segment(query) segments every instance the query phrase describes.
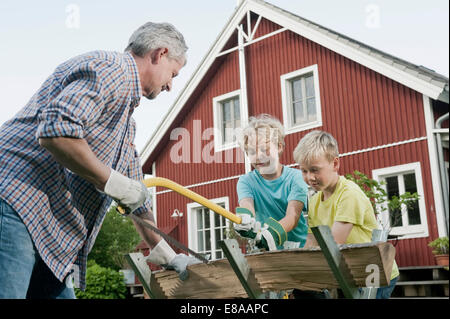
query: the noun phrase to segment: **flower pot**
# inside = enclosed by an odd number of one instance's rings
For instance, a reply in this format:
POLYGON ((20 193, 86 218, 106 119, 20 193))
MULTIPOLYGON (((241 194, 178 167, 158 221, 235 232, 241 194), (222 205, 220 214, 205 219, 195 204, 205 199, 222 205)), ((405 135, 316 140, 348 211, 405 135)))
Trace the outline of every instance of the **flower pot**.
POLYGON ((449 266, 449 255, 447 254, 443 255, 435 255, 435 258, 437 265, 444 266, 449 266))

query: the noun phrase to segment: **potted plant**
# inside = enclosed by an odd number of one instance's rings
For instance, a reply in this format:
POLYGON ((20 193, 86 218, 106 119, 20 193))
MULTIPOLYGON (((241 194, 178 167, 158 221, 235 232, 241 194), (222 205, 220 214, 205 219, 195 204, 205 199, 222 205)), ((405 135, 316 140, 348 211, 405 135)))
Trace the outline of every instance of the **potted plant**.
MULTIPOLYGON (((395 226, 402 217, 402 214, 406 213, 406 209, 410 208, 419 200, 419 196, 417 192, 412 193, 406 192, 398 196, 394 195, 390 197, 385 189, 386 181, 379 181, 372 179, 363 173, 356 170, 351 174, 346 174, 345 177, 357 184, 370 200, 372 204, 377 219, 381 222, 381 220, 378 215, 383 213, 388 212, 390 216, 390 221, 385 224, 381 223, 383 228, 385 230, 389 233, 394 225, 395 226)), ((402 236, 400 235, 389 235, 388 240, 402 236)))
POLYGON ((429 247, 433 248, 433 253, 435 256, 436 262, 438 265, 445 266, 449 267, 449 238, 447 237, 442 237, 436 239, 429 243, 429 247))

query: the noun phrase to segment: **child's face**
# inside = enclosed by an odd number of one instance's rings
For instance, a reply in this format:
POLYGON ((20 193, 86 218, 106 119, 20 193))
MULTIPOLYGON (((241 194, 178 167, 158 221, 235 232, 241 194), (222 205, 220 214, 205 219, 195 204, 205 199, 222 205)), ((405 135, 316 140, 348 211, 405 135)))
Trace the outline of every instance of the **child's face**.
POLYGON ((304 181, 316 191, 323 191, 334 187, 336 182, 336 177, 338 176, 339 164, 339 159, 337 158, 330 162, 323 154, 315 159, 309 161, 309 163, 300 163, 300 169, 303 175, 304 181))
POLYGON ((276 174, 279 163, 279 148, 269 139, 265 135, 261 134, 262 135, 250 135, 248 138, 247 148, 246 152, 251 164, 260 174, 265 175, 276 174))

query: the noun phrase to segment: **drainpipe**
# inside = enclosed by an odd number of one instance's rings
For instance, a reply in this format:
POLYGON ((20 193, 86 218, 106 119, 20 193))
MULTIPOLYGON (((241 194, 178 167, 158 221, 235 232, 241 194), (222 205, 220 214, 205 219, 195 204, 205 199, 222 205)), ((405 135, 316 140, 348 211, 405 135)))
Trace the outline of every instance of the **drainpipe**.
POLYGON ((434 134, 436 134, 436 141, 438 156, 439 168, 441 180, 441 189, 443 197, 445 217, 445 222, 447 226, 446 230, 448 237, 449 229, 449 195, 448 191, 449 183, 447 171, 445 165, 442 143, 442 134, 448 134, 448 130, 443 130, 441 126, 443 121, 449 119, 449 113, 446 113, 437 119, 435 123, 435 128, 433 131, 434 134))

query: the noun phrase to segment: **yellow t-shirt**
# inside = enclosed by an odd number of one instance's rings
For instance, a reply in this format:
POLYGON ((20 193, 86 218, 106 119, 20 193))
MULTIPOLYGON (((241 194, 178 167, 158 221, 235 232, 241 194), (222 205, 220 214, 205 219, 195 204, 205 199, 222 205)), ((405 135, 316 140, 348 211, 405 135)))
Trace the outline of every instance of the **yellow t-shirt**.
MULTIPOLYGON (((308 233, 312 233, 310 228, 321 225, 328 225, 331 229, 335 221, 352 223, 353 227, 346 241, 346 244, 364 243, 368 243, 372 241, 372 231, 378 227, 373 208, 370 201, 358 185, 342 176, 340 176, 335 191, 327 200, 323 201, 323 194, 320 190, 309 200, 308 219, 308 233)), ((399 271, 394 259, 391 276, 391 280, 399 275, 399 271)))

